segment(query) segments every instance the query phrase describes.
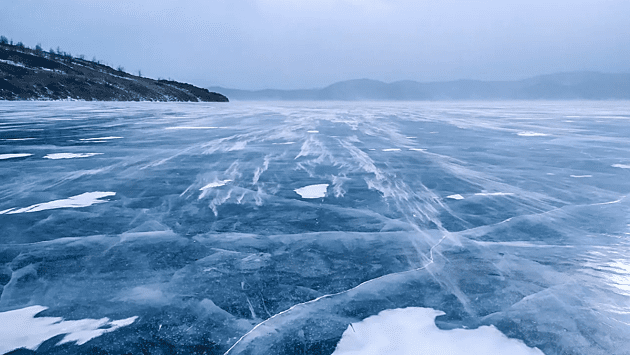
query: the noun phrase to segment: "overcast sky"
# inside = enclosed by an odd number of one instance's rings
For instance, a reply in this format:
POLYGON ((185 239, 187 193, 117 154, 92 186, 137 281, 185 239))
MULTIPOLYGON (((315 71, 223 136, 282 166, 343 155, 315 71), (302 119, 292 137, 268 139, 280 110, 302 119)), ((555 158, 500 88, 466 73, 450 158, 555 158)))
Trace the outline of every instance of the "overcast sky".
POLYGON ((630 0, 351 0, 215 0, 211 1, 155 0, 0 0, 0 34, 31 47, 40 42, 45 49, 60 47, 73 55, 84 54, 89 60, 93 57, 115 66, 122 65, 129 73, 141 69, 144 76, 170 78, 203 86, 217 85, 245 89, 278 88, 284 89, 322 87, 340 80, 368 78, 390 82, 398 80, 436 81, 462 79, 508 80, 561 71, 592 70, 606 72, 630 72, 630 0))

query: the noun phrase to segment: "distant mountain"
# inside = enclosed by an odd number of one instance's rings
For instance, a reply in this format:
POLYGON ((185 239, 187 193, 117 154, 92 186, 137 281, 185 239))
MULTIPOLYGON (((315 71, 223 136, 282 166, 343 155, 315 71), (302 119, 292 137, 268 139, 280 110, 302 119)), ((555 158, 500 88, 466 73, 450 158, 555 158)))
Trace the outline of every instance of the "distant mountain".
POLYGON ((156 80, 133 75, 98 63, 70 56, 30 49, 20 45, 0 44, 0 100, 48 100, 71 99, 114 101, 204 101, 227 102, 228 98, 224 95, 191 85, 169 80, 156 80))
POLYGON ((336 83, 321 89, 291 90, 263 90, 251 91, 213 87, 208 89, 223 92, 235 100, 555 100, 578 99, 604 100, 613 99, 630 99, 630 74, 608 74, 593 72, 572 72, 539 76, 519 81, 488 81, 466 80, 421 83, 414 81, 401 81, 390 83, 366 79, 351 80, 336 83))

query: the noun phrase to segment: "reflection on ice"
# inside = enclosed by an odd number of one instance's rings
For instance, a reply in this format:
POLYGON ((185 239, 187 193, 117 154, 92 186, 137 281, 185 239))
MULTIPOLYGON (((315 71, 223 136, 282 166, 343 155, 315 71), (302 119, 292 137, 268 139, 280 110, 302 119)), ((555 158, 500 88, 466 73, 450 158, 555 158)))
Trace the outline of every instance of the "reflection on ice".
POLYGON ((19 209, 13 208, 6 210, 0 212, 0 214, 9 214, 28 213, 54 209, 63 208, 76 208, 87 207, 95 204, 107 202, 107 200, 101 200, 101 198, 117 195, 115 192, 98 192, 88 192, 65 199, 42 203, 19 209))
POLYGON ((39 313, 49 308, 37 305, 24 308, 0 313, 0 355, 16 349, 23 348, 35 350, 45 341, 59 335, 65 335, 58 345, 71 342, 81 345, 94 338, 132 324, 138 317, 133 317, 112 321, 107 318, 97 319, 65 320, 59 317, 34 317, 39 313))
POLYGON ((510 339, 493 326, 482 326, 476 329, 463 329, 441 330, 435 324, 435 318, 446 313, 429 308, 410 307, 402 309, 385 310, 374 316, 369 317, 360 322, 352 323, 344 332, 335 350, 333 355, 377 355, 386 354, 409 355, 441 355, 445 354, 454 355, 544 355, 539 349, 527 347, 521 340, 510 339))
POLYGON ((314 184, 316 185, 311 185, 293 190, 302 197, 306 199, 321 198, 326 196, 327 186, 328 188, 329 184, 314 184))

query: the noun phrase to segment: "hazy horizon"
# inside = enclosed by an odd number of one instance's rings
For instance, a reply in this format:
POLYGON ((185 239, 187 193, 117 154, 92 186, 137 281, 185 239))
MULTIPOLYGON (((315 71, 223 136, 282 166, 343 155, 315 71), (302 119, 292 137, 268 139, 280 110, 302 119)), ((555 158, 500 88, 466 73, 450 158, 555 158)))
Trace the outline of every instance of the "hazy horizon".
POLYGON ((321 86, 313 87, 303 87, 283 89, 272 87, 266 87, 255 89, 232 87, 217 85, 211 85, 207 87, 221 87, 226 89, 248 91, 260 91, 269 90, 288 91, 311 90, 315 90, 324 89, 330 86, 340 83, 365 80, 387 84, 394 84, 402 82, 416 82, 422 84, 444 83, 470 81, 489 82, 512 82, 540 77, 567 74, 581 74, 594 73, 606 75, 619 75, 630 74, 630 71, 620 72, 614 72, 592 71, 585 70, 583 71, 564 71, 549 73, 544 73, 525 77, 517 79, 489 80, 480 79, 460 78, 455 79, 426 81, 421 80, 405 79, 386 81, 366 77, 360 78, 354 78, 332 82, 321 86))
POLYGON ((604 2, 591 0, 517 1, 507 3, 487 0, 470 2, 458 0, 420 3, 408 0, 354 0, 306 2, 297 3, 284 0, 262 0, 216 1, 210 5, 201 1, 178 2, 170 0, 98 1, 61 0, 53 2, 35 1, 6 3, 0 15, 0 34, 31 47, 40 43, 45 50, 58 47, 75 55, 84 54, 88 60, 94 57, 111 66, 122 66, 129 72, 155 78, 170 78, 204 87, 213 86, 248 90, 321 88, 339 81, 366 78, 389 83, 402 80, 429 82, 468 79, 494 81, 516 80, 558 72, 595 71, 607 73, 630 73, 630 27, 626 24, 630 9, 630 2, 614 0, 604 2))

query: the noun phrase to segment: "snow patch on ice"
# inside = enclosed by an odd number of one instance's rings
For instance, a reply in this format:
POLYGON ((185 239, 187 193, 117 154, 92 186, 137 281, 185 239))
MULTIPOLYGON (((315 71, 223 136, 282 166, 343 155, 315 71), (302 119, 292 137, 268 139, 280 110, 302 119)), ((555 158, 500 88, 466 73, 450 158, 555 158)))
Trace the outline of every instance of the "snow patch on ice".
POLYGON ((575 178, 590 178, 593 176, 591 175, 570 175, 570 177, 575 178))
POLYGON ((410 151, 417 151, 422 152, 426 151, 426 149, 418 148, 409 148, 410 151))
POLYGON ((447 198, 458 200, 462 200, 465 198, 462 195, 458 194, 455 194, 447 196, 447 198))
POLYGON ((54 154, 49 154, 45 156, 43 158, 56 160, 57 159, 64 159, 79 158, 90 157, 103 154, 104 153, 52 153, 54 154))
POLYGON ((5 160, 7 159, 24 157, 32 156, 32 154, 26 153, 19 153, 15 154, 0 154, 0 160, 5 160))
POLYGON ((195 130, 200 129, 198 130, 213 129, 217 129, 220 127, 210 126, 175 126, 173 127, 168 127, 165 129, 170 130, 195 130))
POLYGON ((21 141, 34 140, 37 138, 6 138, 8 139, 3 139, 1 140, 8 141, 21 141))
POLYGON ((90 138, 86 138, 78 139, 81 141, 105 141, 115 139, 121 139, 124 137, 113 136, 110 136, 106 137, 90 138))
POLYGON ((385 148, 387 149, 382 149, 383 152, 387 152, 398 151, 402 150, 399 148, 385 148))
POLYGON ((218 181, 210 183, 200 188, 200 191, 208 190, 209 189, 226 185, 227 183, 233 181, 229 179, 225 179, 227 180, 218 181))
POLYGON ((65 199, 42 203, 19 209, 13 208, 6 210, 0 212, 0 214, 7 214, 28 213, 61 208, 78 208, 92 206, 90 205, 107 202, 107 200, 99 200, 102 198, 115 195, 115 192, 96 192, 88 192, 65 199))
POLYGON ((319 131, 317 130, 308 130, 307 133, 319 133, 319 131))
POLYGON ((90 340, 106 333, 112 332, 122 327, 128 326, 135 322, 136 316, 124 319, 111 321, 107 318, 96 319, 64 320, 60 317, 34 317, 39 313, 47 309, 47 307, 37 305, 0 313, 0 355, 22 347, 34 351, 45 341, 56 336, 65 334, 65 336, 57 345, 74 342, 78 345, 84 344, 90 340))
POLYGON ((630 169, 630 164, 613 164, 612 167, 620 168, 625 169, 630 169))
POLYGON ((519 136, 529 137, 548 136, 548 134, 538 132, 528 131, 523 131, 525 132, 520 132, 516 134, 519 136))
POLYGON ((503 192, 497 192, 489 193, 485 192, 483 193, 475 193, 476 196, 510 196, 514 195, 513 193, 503 192))
POLYGON ((313 185, 310 185, 300 188, 293 190, 303 198, 310 198, 308 199, 317 198, 321 198, 326 196, 327 188, 330 184, 317 184, 313 185))
POLYGON ((409 355, 413 354, 434 355, 450 354, 455 355, 507 354, 512 355, 544 355, 539 349, 526 346, 521 340, 509 338, 493 326, 482 326, 476 329, 463 329, 441 330, 435 324, 435 318, 446 313, 429 308, 410 307, 410 308, 386 310, 375 316, 369 317, 360 322, 353 323, 344 332, 333 354, 338 355, 367 355, 386 354, 409 355))

